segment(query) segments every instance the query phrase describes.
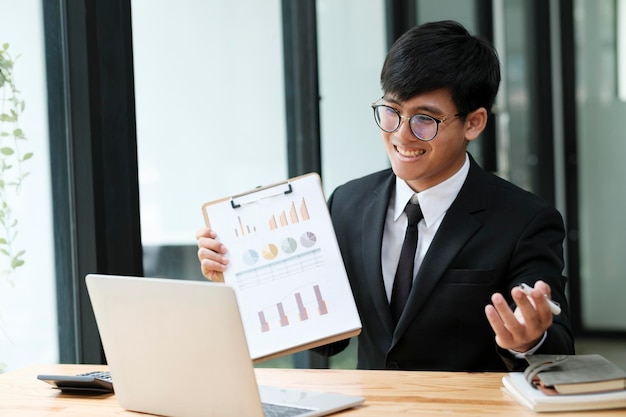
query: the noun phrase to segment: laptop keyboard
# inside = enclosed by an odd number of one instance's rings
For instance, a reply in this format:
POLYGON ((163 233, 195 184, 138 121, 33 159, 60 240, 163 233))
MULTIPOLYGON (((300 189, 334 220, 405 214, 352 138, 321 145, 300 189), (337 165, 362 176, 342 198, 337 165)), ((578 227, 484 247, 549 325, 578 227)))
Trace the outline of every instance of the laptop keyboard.
POLYGON ((286 406, 276 404, 268 403, 262 403, 263 408, 265 417, 296 417, 315 410, 312 409, 302 408, 286 406))

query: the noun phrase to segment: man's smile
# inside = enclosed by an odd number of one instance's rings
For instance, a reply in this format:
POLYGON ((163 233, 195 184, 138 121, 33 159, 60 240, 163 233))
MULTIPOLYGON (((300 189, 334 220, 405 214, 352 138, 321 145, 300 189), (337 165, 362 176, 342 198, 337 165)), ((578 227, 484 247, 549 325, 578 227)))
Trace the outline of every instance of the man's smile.
POLYGON ((424 154, 427 152, 423 149, 417 149, 403 148, 396 145, 394 145, 394 146, 396 150, 401 156, 410 157, 416 157, 424 154))

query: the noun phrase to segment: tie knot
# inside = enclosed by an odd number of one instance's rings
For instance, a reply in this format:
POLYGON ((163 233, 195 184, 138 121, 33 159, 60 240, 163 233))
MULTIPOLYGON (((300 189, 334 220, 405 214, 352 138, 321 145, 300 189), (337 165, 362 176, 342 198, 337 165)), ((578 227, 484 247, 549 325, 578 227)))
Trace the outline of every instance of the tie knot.
POLYGON ((423 214, 419 205, 420 204, 408 203, 405 208, 405 212, 408 218, 408 226, 415 226, 423 218, 423 214))

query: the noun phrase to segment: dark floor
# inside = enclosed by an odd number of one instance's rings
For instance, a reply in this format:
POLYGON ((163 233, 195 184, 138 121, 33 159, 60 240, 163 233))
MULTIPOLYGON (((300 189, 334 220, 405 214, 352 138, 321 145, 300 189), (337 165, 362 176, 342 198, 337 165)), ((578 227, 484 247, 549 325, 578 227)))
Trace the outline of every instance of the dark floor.
POLYGON ((623 370, 626 370, 626 340, 596 339, 581 338, 576 340, 575 345, 577 354, 586 354, 597 353, 602 355, 614 363, 623 370))

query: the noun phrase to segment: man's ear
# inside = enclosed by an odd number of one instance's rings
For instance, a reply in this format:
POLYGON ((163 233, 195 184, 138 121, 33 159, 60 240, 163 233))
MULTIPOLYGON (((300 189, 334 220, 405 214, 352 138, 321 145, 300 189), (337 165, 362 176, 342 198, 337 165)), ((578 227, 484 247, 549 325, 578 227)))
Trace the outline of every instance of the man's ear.
POLYGON ((480 134, 485 129, 487 122, 488 118, 488 114, 487 110, 483 107, 478 109, 471 112, 466 116, 465 121, 465 136, 466 140, 471 141, 477 138, 480 134))

